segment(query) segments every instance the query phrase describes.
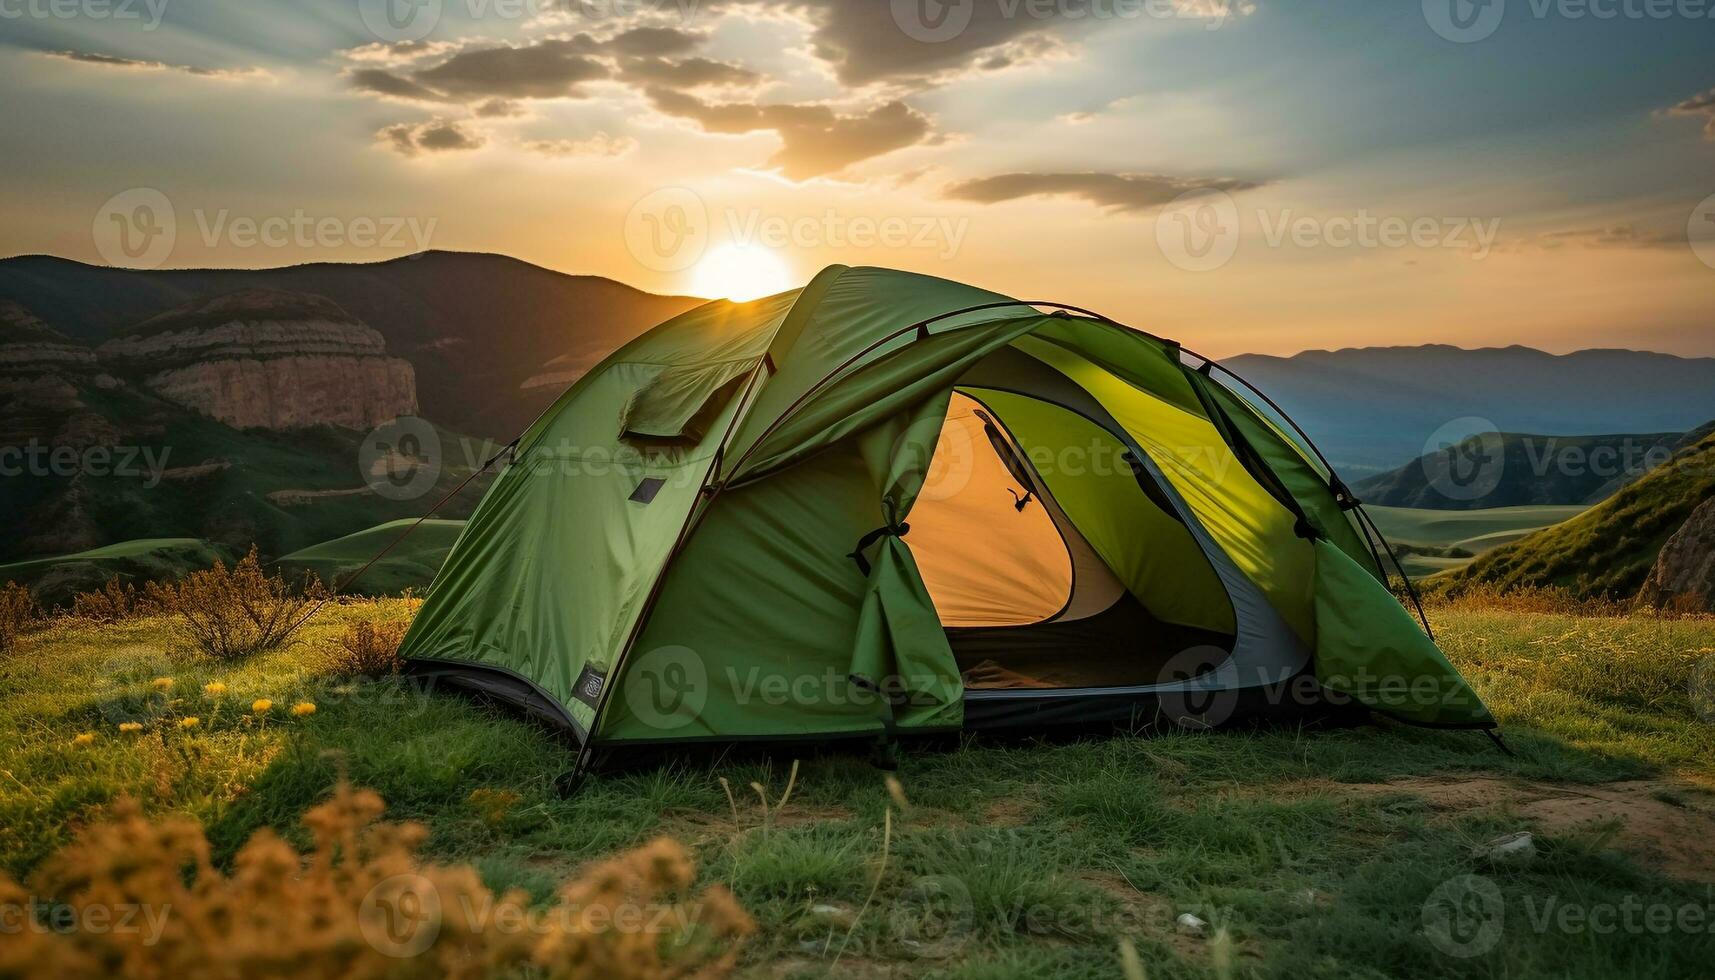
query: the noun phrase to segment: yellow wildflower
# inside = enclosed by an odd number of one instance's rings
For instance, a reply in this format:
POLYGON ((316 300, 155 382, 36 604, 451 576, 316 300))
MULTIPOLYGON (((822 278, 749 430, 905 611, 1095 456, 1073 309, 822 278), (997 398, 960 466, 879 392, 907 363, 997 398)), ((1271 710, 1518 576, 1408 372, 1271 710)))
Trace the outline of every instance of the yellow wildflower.
POLYGON ((197 727, 200 723, 200 718, 195 716, 190 716, 181 719, 178 724, 181 729, 191 729, 197 727))
POLYGON ((78 746, 90 745, 95 739, 94 733, 86 732, 76 735, 72 740, 72 744, 78 746))
POLYGON ((143 724, 136 722, 121 722, 118 726, 120 732, 125 733, 134 733, 142 730, 143 724))
POLYGON ((219 682, 211 682, 203 686, 203 692, 208 696, 213 697, 217 697, 225 694, 227 690, 226 684, 219 682))
POLYGON ((291 713, 295 716, 306 716, 315 713, 316 709, 316 705, 310 702, 301 702, 294 705, 291 709, 291 713))
POLYGON ((254 713, 261 714, 269 712, 273 706, 273 702, 269 699, 264 698, 255 700, 250 707, 254 713))
POLYGON ((151 686, 158 691, 166 691, 171 689, 174 684, 174 679, 170 677, 158 677, 151 682, 151 686))

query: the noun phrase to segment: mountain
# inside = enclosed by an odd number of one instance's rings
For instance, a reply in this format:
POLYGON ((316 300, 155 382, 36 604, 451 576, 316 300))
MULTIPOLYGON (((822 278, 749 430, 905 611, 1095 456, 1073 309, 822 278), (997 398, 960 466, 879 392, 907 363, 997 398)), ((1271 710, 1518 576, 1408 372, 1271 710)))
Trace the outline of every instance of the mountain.
POLYGON ((0 298, 27 309, 46 328, 93 347, 138 328, 152 318, 244 290, 265 290, 320 297, 380 334, 390 354, 412 365, 421 415, 454 430, 506 442, 524 428, 579 374, 643 330, 704 301, 696 298, 652 295, 607 278, 561 274, 502 255, 434 251, 370 264, 319 263, 260 270, 128 270, 99 267, 47 256, 0 258, 0 298))
POLYGON ((1474 510, 1501 507, 1596 504, 1626 483, 1670 459, 1684 436, 1678 433, 1623 435, 1561 436, 1511 433, 1484 433, 1424 455, 1400 468, 1354 483, 1353 490, 1363 502, 1382 506, 1442 510, 1474 510))
POLYGON ((1715 434, 1678 451, 1671 460, 1626 486, 1604 502, 1563 523, 1551 526, 1482 556, 1462 568, 1436 577, 1435 586, 1455 591, 1474 582, 1505 589, 1523 587, 1563 587, 1578 596, 1629 599, 1639 593, 1667 540, 1681 529, 1699 506, 1715 496, 1715 434))
POLYGON ((1489 431, 1570 435, 1595 432, 1682 432, 1715 417, 1715 358, 1684 358, 1658 353, 1603 349, 1556 355, 1520 346, 1468 350, 1442 345, 1307 351, 1290 357, 1240 355, 1222 362, 1271 396, 1306 429, 1328 456, 1353 481, 1400 465, 1425 453, 1438 429, 1462 419, 1481 419, 1483 426, 1464 425, 1459 437, 1486 427, 1489 431))

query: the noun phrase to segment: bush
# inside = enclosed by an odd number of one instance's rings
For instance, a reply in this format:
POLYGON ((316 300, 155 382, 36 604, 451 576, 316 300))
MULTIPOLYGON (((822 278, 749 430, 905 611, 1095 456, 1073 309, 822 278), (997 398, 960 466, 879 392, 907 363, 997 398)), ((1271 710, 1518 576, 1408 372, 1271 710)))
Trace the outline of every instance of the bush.
POLYGON ((329 595, 314 576, 307 576, 301 588, 290 585, 281 575, 265 576, 254 545, 248 554, 230 570, 218 559, 211 569, 192 573, 176 584, 149 588, 150 599, 166 604, 183 618, 197 644, 207 653, 219 659, 232 659, 279 646, 302 624, 311 607, 329 595))
POLYGON ((16 928, 0 946, 0 976, 220 978, 283 974, 316 977, 474 977, 523 974, 644 980, 728 975, 753 923, 720 886, 692 894, 693 866, 683 847, 665 838, 597 866, 563 888, 558 908, 532 908, 521 890, 495 897, 470 866, 423 865, 416 856, 427 834, 421 825, 377 822, 384 807, 379 795, 340 785, 332 797, 303 816, 315 845, 304 855, 266 828, 254 834, 234 858, 230 875, 216 869, 201 825, 180 816, 151 824, 132 801, 120 801, 112 821, 94 824, 43 866, 27 891, 0 874, 0 901, 72 928, 16 928))
POLYGON ((0 652, 9 649, 18 635, 33 624, 39 616, 40 611, 29 588, 9 580, 0 590, 0 652))
POLYGON ((402 665, 398 650, 410 625, 405 622, 363 620, 349 627, 339 640, 339 647, 334 654, 334 672, 343 676, 381 677, 398 673, 402 665))
POLYGON ((102 623, 110 623, 137 616, 158 615, 171 610, 167 603, 171 591, 150 583, 150 587, 141 592, 131 583, 121 584, 117 576, 109 579, 101 590, 78 593, 73 596, 72 616, 102 623))

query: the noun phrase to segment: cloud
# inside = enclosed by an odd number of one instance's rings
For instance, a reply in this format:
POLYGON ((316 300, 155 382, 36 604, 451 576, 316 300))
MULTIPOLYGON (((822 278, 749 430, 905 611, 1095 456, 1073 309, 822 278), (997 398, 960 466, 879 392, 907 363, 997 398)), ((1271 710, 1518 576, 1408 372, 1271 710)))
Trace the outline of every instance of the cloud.
POLYGON ((1187 178, 1162 175, 1095 172, 1067 173, 1011 173, 957 182, 944 189, 943 195, 949 198, 991 204, 1030 197, 1067 196, 1083 200, 1116 213, 1136 211, 1160 207, 1191 190, 1241 191, 1261 186, 1255 182, 1234 178, 1187 178))
POLYGON ((486 140, 480 133, 473 132, 457 122, 437 118, 428 122, 416 124, 402 123, 386 127, 376 133, 377 138, 402 155, 415 156, 424 152, 440 152, 475 149, 485 144, 486 140))
POLYGON ((685 93, 653 87, 646 93, 657 109, 666 114, 695 121, 705 132, 735 134, 772 130, 782 139, 782 147, 769 159, 788 179, 799 180, 836 173, 851 164, 926 140, 931 130, 928 118, 900 101, 890 101, 858 114, 840 114, 831 107, 817 104, 796 105, 790 104, 708 103, 685 93))
POLYGON ((521 144, 523 148, 532 152, 552 157, 612 157, 624 155, 637 147, 637 141, 630 137, 614 137, 604 132, 598 132, 585 140, 529 140, 521 144))
POLYGON ((226 80, 265 80, 273 78, 270 73, 260 68, 228 69, 169 64, 161 61, 142 60, 91 52, 63 50, 40 52, 45 56, 74 62, 124 70, 177 72, 203 78, 226 80))
POLYGON ((378 42, 345 50, 342 54, 348 60, 361 63, 374 63, 396 66, 448 53, 458 48, 453 42, 417 40, 418 41, 378 42))
POLYGON ((707 39, 705 34, 683 31, 672 28, 646 26, 629 29, 611 38, 602 45, 604 49, 620 55, 637 56, 662 56, 688 53, 701 45, 707 39))
POLYGON ((651 85, 680 89, 708 86, 747 86, 756 84, 762 77, 759 73, 735 64, 700 57, 672 60, 656 57, 626 59, 621 65, 620 76, 624 80, 647 86, 651 85))
POLYGON ((505 46, 462 50, 436 65, 413 72, 411 78, 419 85, 454 98, 467 99, 491 97, 514 98, 578 97, 581 83, 607 78, 612 73, 604 63, 589 57, 593 44, 584 34, 570 39, 552 39, 518 47, 505 46))
POLYGON ((834 68, 837 79, 848 86, 884 82, 920 85, 974 68, 992 70, 1035 61, 1065 48, 1059 36, 1066 29, 1151 17, 1166 20, 1196 20, 1218 23, 1254 12, 1255 6, 1245 0, 1167 0, 1131 5, 1088 0, 1043 4, 1020 0, 969 0, 965 2, 858 2, 854 0, 773 0, 776 5, 804 12, 815 26, 810 39, 813 53, 834 68))
POLYGON ((1715 141, 1715 87, 1710 90, 1694 95, 1663 111, 1666 115, 1685 116, 1702 119, 1704 123, 1704 139, 1715 141))
POLYGON ((412 80, 385 69, 366 68, 353 70, 347 73, 348 81, 353 87, 379 95, 415 101, 432 102, 445 101, 445 96, 429 89, 412 80))
POLYGON ((1573 229, 1551 232, 1535 236, 1530 242, 1540 248, 1549 250, 1566 247, 1640 249, 1685 247, 1687 240, 1683 231, 1664 231, 1642 230, 1631 224, 1573 229))

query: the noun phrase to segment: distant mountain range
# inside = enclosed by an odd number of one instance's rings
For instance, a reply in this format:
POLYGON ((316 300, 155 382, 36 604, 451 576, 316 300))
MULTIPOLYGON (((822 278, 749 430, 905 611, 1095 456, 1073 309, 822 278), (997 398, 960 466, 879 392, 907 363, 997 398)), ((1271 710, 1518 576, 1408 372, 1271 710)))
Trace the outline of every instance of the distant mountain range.
POLYGON ((351 318, 380 333, 390 354, 409 363, 414 370, 421 415, 453 430, 505 441, 520 432, 574 378, 625 341, 704 300, 651 294, 603 277, 566 275, 502 255, 432 251, 400 259, 368 264, 319 263, 260 270, 121 270, 46 256, 0 258, 0 300, 11 300, 47 329, 93 347, 126 332, 150 332, 146 320, 242 290, 263 290, 329 300, 351 318))
POLYGON ((1715 417, 1715 358, 1685 358, 1659 353, 1602 349, 1555 355, 1520 346, 1469 350, 1440 345, 1307 351, 1290 357, 1240 355, 1222 362, 1270 395, 1305 428, 1350 482, 1399 466, 1437 447, 1427 443, 1442 427, 1462 419, 1481 419, 1483 426, 1467 426, 1461 436, 1484 427, 1496 432, 1572 436, 1594 433, 1683 433, 1715 417))

